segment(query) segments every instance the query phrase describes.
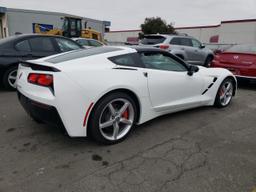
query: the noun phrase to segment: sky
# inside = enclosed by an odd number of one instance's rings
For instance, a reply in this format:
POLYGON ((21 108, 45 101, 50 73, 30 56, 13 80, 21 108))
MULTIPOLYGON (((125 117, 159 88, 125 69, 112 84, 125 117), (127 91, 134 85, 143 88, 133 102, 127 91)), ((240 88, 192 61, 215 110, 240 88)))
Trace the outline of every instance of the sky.
POLYGON ((101 0, 70 0, 72 1, 64 0, 0 0, 0 6, 11 8, 33 9, 37 10, 54 11, 66 13, 102 20, 111 21, 111 30, 127 30, 140 29, 140 24, 142 24, 146 17, 160 17, 168 23, 172 23, 176 27, 183 27, 205 25, 215 25, 220 24, 221 21, 229 20, 250 19, 256 19, 256 0, 177 0, 101 0))

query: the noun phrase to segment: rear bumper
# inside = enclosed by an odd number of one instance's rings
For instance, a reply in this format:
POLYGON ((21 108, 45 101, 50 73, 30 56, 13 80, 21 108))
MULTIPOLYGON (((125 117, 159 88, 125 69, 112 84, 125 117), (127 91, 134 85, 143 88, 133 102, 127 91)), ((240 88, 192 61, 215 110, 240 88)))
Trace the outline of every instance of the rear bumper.
POLYGON ((58 112, 55 107, 40 103, 32 100, 28 98, 22 94, 18 91, 17 94, 18 94, 18 98, 21 104, 26 111, 31 117, 35 119, 51 125, 61 127, 63 128, 64 126, 62 121, 60 117, 58 112))
POLYGON ((250 66, 246 66, 240 67, 242 66, 237 66, 229 64, 221 63, 215 60, 214 60, 211 65, 211 67, 218 68, 224 68, 228 70, 233 73, 233 75, 237 77, 239 79, 246 79, 251 80, 256 79, 256 67, 254 65, 250 66))

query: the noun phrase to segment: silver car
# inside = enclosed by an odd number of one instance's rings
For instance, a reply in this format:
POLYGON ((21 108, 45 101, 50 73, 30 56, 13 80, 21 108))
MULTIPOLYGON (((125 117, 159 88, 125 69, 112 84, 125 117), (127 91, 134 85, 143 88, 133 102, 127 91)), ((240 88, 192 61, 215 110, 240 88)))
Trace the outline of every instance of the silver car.
POLYGON ((104 46, 104 45, 103 43, 99 41, 94 39, 82 38, 73 38, 71 39, 75 41, 85 48, 90 48, 104 46))
POLYGON ((164 49, 179 57, 188 63, 196 65, 200 65, 208 67, 213 59, 214 55, 213 51, 205 47, 201 42, 194 38, 189 36, 169 35, 161 35, 157 34, 155 35, 144 35, 143 39, 140 41, 140 45, 145 46, 157 47, 158 48, 164 49))

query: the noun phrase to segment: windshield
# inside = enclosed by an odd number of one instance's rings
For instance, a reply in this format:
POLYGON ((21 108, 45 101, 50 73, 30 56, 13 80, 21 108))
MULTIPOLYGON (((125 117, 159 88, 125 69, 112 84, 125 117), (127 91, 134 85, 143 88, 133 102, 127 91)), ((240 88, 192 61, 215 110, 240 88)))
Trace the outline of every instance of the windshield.
POLYGON ((239 53, 243 53, 256 54, 256 45, 236 45, 226 50, 226 52, 232 52, 239 53))
POLYGON ((157 35, 158 36, 146 36, 142 39, 140 43, 146 45, 153 45, 161 43, 163 43, 166 39, 165 37, 157 35))

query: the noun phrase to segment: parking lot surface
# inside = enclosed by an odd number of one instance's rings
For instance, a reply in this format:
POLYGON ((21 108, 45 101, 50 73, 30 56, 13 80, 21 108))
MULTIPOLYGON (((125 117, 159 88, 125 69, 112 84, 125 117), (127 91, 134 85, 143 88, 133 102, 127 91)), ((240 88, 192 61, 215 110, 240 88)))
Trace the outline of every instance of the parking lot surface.
POLYGON ((71 192, 99 192, 103 191, 110 192, 133 192, 142 191, 149 192, 153 191, 160 192, 248 192, 254 191, 256 183, 256 85, 242 85, 232 103, 229 107, 222 109, 211 107, 205 107, 168 115, 156 119, 136 128, 124 142, 111 146, 105 146, 99 145, 85 138, 70 138, 62 133, 59 129, 34 122, 24 111, 18 102, 16 93, 0 90, 0 192, 14 192, 18 191, 27 192, 71 192))

